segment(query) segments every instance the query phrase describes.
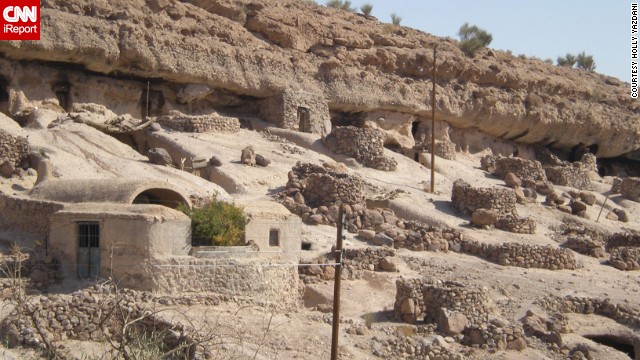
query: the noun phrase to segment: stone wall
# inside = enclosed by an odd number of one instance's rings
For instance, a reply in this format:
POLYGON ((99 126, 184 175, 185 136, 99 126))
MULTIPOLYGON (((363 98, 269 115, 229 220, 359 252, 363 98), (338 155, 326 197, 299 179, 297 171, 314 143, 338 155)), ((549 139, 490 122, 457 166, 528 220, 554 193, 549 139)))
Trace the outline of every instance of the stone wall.
POLYGON ((541 181, 546 183, 547 179, 545 173, 540 162, 533 160, 528 160, 516 157, 496 157, 494 164, 495 168, 494 173, 495 174, 502 179, 510 172, 516 175, 523 181, 533 182, 533 183, 541 181))
POLYGON ((268 99, 261 101, 260 106, 261 115, 268 121, 279 127, 286 129, 319 134, 323 136, 327 135, 331 130, 331 120, 328 106, 323 94, 318 94, 301 91, 287 90, 268 99), (303 112, 308 113, 303 116, 303 112))
POLYGON ((605 256, 605 247, 604 242, 596 240, 586 236, 569 236, 566 241, 563 245, 568 248, 581 254, 582 254, 598 258, 601 258, 605 256))
POLYGON ((14 136, 0 129, 0 166, 5 158, 15 166, 13 167, 18 167, 21 163, 27 159, 31 150, 27 139, 19 136, 14 136))
POLYGON ((352 157, 365 166, 384 171, 392 171, 396 169, 397 163, 394 159, 384 156, 383 151, 383 145, 385 137, 384 132, 378 129, 364 129, 350 126, 344 127, 336 127, 324 139, 325 145, 332 151, 337 154, 342 154, 352 157))
POLYGON ((610 265, 620 270, 640 270, 640 247, 617 247, 612 249, 610 258, 608 262, 610 265))
POLYGON ((578 166, 568 165, 569 166, 562 165, 564 166, 549 166, 545 167, 545 172, 549 181, 556 185, 573 187, 582 190, 591 189, 591 182, 588 174, 584 170, 584 169, 578 166))
POLYGON ((529 218, 522 218, 511 216, 501 217, 496 223, 495 228, 514 233, 525 234, 534 234, 536 230, 536 224, 534 220, 529 218))
POLYGON ((613 234, 606 239, 606 250, 609 251, 617 247, 640 247, 640 234, 636 233, 632 233, 626 232, 628 233, 617 233, 613 234))
POLYGON ((536 302, 549 311, 558 311, 566 313, 594 314, 610 318, 619 323, 633 327, 640 327, 640 310, 626 305, 612 303, 609 298, 599 299, 582 297, 566 296, 562 298, 558 298, 551 296, 545 296, 536 302))
MULTIPOLYGON (((456 160, 456 146, 453 142, 446 140, 435 140, 435 155, 445 159, 452 160, 456 160)), ((417 143, 413 150, 419 152, 424 152, 431 153, 431 141, 426 141, 421 143, 417 143)))
POLYGON ((211 293, 229 297, 236 301, 257 304, 279 308, 297 308, 299 297, 297 267, 293 262, 290 266, 273 265, 280 262, 274 262, 263 260, 257 256, 253 259, 202 259, 190 257, 173 257, 162 261, 156 260, 146 265, 147 271, 146 276, 155 290, 172 294, 195 293, 211 293))
MULTIPOLYGON (((397 271, 397 265, 395 257, 395 252, 394 248, 384 247, 377 248, 373 247, 353 249, 345 249, 343 257, 342 277, 349 280, 360 279, 363 277, 365 271, 384 271, 393 272, 397 271)), ((331 253, 326 256, 318 259, 318 265, 302 266, 298 268, 299 277, 305 284, 314 283, 325 280, 332 280, 335 275, 335 267, 325 265, 336 261, 331 253)))
POLYGON ((174 130, 182 132, 193 132, 197 133, 210 132, 236 132, 240 130, 240 121, 236 118, 221 116, 215 113, 207 115, 188 115, 175 111, 171 111, 169 115, 159 116, 156 119, 157 123, 174 130))
POLYGON ((424 318, 425 322, 430 323, 437 322, 437 317, 441 308, 462 313, 467 319, 469 323, 479 325, 487 321, 488 316, 491 312, 491 302, 488 297, 486 290, 476 287, 464 285, 460 283, 449 281, 399 278, 396 282, 396 297, 393 310, 406 322, 413 323, 424 318))
POLYGON ((459 179, 454 182, 452 192, 452 203, 453 207, 464 214, 470 216, 476 209, 492 209, 497 210, 500 216, 512 215, 517 217, 516 202, 516 197, 512 189, 485 188, 475 188, 462 179, 459 179))
POLYGON ((528 268, 537 268, 553 270, 575 269, 579 267, 574 255, 570 250, 555 248, 551 246, 542 246, 517 243, 506 243, 498 245, 482 243, 475 241, 463 241, 461 245, 461 251, 467 253, 478 256, 492 262, 505 266, 514 266, 528 268))
POLYGON ((636 177, 628 177, 623 179, 620 185, 620 192, 624 198, 637 202, 640 202, 640 178, 636 177))
POLYGON ((45 235, 49 232, 49 221, 51 215, 63 208, 63 204, 54 202, 15 197, 0 193, 0 228, 28 233, 30 234, 45 235))

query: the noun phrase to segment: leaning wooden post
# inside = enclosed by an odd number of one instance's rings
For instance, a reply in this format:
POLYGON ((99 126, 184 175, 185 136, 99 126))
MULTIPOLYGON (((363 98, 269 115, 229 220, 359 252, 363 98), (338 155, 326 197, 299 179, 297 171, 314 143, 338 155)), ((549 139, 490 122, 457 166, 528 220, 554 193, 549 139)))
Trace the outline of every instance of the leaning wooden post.
POLYGON ((435 193, 435 117, 436 95, 436 45, 434 45, 433 52, 433 80, 432 101, 432 116, 431 139, 431 185, 430 187, 431 193, 435 193))
POLYGON ((332 337, 331 360, 337 360, 338 356, 339 334, 340 299, 341 274, 343 257, 343 252, 342 248, 343 244, 343 227, 345 214, 343 206, 341 204, 339 211, 337 227, 337 233, 336 248, 334 252, 336 265, 335 266, 334 286, 333 307, 332 337))

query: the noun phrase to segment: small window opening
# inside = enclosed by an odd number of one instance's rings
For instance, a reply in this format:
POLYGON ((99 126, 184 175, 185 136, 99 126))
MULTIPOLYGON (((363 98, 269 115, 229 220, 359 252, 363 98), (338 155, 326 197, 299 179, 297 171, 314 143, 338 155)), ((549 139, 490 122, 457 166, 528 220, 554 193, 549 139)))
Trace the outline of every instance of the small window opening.
POLYGON ((270 229, 269 234, 269 246, 280 246, 279 237, 279 230, 277 229, 270 229))
POLYGON ((308 108, 304 107, 298 107, 297 114, 299 125, 299 131, 302 132, 309 132, 311 131, 310 126, 311 128, 310 119, 310 112, 308 108))
POLYGON ((72 104, 71 95, 71 83, 64 81, 63 82, 59 82, 52 85, 52 90, 53 90, 58 101, 60 106, 66 111, 70 110, 72 104))
POLYGON ((301 243, 301 250, 306 251, 310 251, 312 246, 312 244, 310 243, 303 243, 305 242, 301 243))
POLYGON ((148 92, 145 87, 142 92, 140 100, 141 111, 141 115, 143 119, 149 116, 158 116, 162 114, 162 107, 164 106, 165 102, 163 94, 161 90, 156 90, 150 89, 148 92))

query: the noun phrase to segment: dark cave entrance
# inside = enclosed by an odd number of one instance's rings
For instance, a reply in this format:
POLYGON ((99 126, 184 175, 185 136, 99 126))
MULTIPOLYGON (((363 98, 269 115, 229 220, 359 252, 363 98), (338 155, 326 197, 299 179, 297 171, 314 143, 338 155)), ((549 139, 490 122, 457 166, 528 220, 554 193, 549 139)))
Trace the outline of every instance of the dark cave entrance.
POLYGON ((635 349, 630 340, 623 337, 611 335, 588 335, 584 337, 602 345, 608 346, 628 355, 631 359, 635 359, 635 349))

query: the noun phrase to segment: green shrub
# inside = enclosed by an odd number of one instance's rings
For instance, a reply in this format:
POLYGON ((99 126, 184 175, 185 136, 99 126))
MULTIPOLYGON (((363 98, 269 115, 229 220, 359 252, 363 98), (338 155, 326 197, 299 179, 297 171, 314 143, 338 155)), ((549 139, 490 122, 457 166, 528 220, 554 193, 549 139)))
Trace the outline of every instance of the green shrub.
POLYGON ((244 232, 247 219, 242 208, 232 203, 214 200, 200 208, 196 208, 190 209, 184 206, 179 207, 179 210, 183 212, 191 218, 192 237, 199 238, 205 238, 210 240, 210 245, 217 246, 237 246, 244 245, 244 232))
POLYGON ((326 6, 343 10, 351 12, 355 12, 355 9, 351 7, 351 1, 345 0, 329 0, 326 2, 326 6))
POLYGON ((372 11, 373 7, 374 6, 369 3, 364 3, 360 8, 361 11, 366 17, 370 16, 372 11))
POLYGON ((395 13, 393 13, 389 16, 391 16, 392 24, 398 26, 399 26, 402 20, 402 17, 401 17, 395 13))
POLYGON ((567 53, 565 57, 558 57, 557 60, 557 65, 559 66, 568 67, 572 67, 575 65, 576 61, 576 57, 573 55, 569 53, 567 53))
POLYGON ((594 71, 596 67, 595 62, 592 56, 587 54, 583 51, 576 56, 576 60, 577 66, 578 68, 583 69, 590 71, 594 71))
POLYGON ((478 50, 487 46, 492 42, 492 35, 485 30, 480 28, 475 25, 471 26, 467 23, 464 23, 460 28, 458 34, 460 38, 460 42, 459 46, 462 51, 469 56, 474 55, 478 50))

